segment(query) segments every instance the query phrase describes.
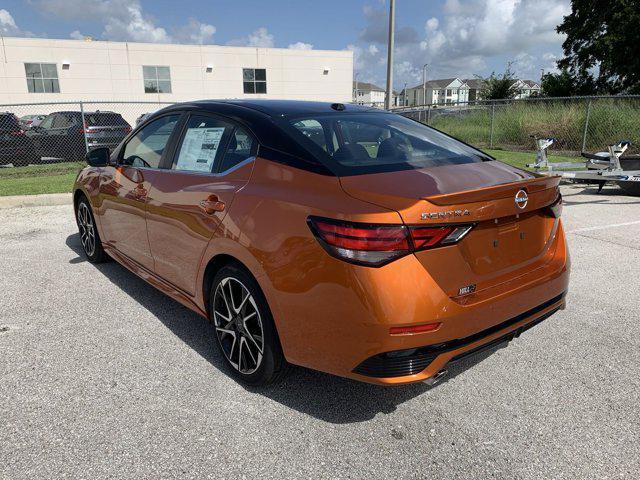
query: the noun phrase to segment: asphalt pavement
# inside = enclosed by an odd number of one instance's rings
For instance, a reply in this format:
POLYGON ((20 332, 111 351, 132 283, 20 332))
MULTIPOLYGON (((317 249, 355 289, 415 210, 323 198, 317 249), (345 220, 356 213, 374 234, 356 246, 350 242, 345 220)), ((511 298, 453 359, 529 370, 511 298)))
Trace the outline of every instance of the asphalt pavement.
POLYGON ((84 260, 70 205, 0 209, 0 479, 116 478, 476 478, 535 479, 640 478, 640 198, 628 197, 618 190, 564 187, 564 217, 572 258, 572 276, 567 308, 523 335, 508 346, 458 366, 444 382, 433 387, 422 384, 391 388, 373 386, 299 368, 293 369, 284 381, 266 388, 245 388, 228 376, 209 324, 113 262, 95 267, 84 260))

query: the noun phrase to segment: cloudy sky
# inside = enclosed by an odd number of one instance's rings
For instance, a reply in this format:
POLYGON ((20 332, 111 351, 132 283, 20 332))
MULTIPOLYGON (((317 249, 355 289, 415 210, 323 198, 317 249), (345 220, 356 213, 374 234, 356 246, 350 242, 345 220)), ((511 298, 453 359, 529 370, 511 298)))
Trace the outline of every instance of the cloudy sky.
MULTIPOLYGON (((238 45, 308 49, 349 49, 354 51, 356 72, 360 81, 369 81, 384 86, 386 55, 388 0, 182 0, 178 1, 114 0, 3 0, 0 4, 0 32, 6 36, 35 36, 55 38, 83 38, 86 34, 101 40, 238 45)), ((561 53, 562 38, 554 29, 570 11, 569 0, 396 0, 396 33, 395 86, 400 89, 406 81, 411 86, 421 82, 423 64, 428 63, 428 78, 469 77, 503 71, 509 61, 520 78, 539 79, 541 67, 550 72, 561 53)))

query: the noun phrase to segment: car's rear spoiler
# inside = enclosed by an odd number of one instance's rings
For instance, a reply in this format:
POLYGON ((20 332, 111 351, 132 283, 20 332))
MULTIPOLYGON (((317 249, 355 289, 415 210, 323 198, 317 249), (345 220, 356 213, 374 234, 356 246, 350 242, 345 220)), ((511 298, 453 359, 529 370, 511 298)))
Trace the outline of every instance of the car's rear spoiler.
POLYGON ((538 178, 509 183, 478 189, 446 194, 441 194, 423 198, 435 205, 443 206, 448 205, 457 205, 469 203, 488 201, 504 198, 513 197, 520 189, 524 189, 530 194, 557 187, 560 182, 561 176, 546 176, 538 178))

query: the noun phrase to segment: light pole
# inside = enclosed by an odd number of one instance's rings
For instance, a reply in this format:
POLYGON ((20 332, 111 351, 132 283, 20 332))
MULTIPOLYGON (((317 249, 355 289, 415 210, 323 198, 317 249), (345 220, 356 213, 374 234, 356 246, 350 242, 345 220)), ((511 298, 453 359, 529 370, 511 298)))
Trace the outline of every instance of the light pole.
POLYGON ((393 64, 394 42, 395 9, 395 0, 390 0, 389 23, 389 28, 387 69, 387 79, 386 92, 385 107, 388 111, 391 109, 393 92, 393 64))
POLYGON ((356 73, 355 76, 355 89, 354 100, 355 104, 358 104, 358 77, 359 73, 356 73))
POLYGON ((426 105, 426 73, 428 64, 424 64, 423 67, 423 105, 426 105))
POLYGON ((406 98, 407 82, 404 82, 403 95, 403 107, 407 105, 406 98))

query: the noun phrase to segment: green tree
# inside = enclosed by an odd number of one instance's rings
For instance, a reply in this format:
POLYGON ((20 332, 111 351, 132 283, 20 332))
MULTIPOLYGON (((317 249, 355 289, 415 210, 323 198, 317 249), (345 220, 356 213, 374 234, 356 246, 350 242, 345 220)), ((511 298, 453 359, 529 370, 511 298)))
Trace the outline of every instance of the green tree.
POLYGON ((570 72, 565 69, 557 73, 547 73, 542 78, 541 85, 542 95, 548 97, 565 97, 579 95, 593 95, 597 93, 594 83, 590 80, 579 82, 574 78, 570 72))
POLYGON ((572 0, 572 11, 557 28, 558 32, 567 36, 563 44, 564 57, 557 64, 562 69, 566 69, 573 78, 577 88, 584 91, 594 87, 600 93, 640 93, 640 0, 572 0))
POLYGON ((493 71, 488 78, 480 78, 483 82, 484 86, 482 93, 483 98, 488 100, 501 99, 510 99, 515 97, 518 92, 515 83, 517 80, 512 73, 510 63, 503 74, 498 75, 493 71))

